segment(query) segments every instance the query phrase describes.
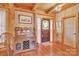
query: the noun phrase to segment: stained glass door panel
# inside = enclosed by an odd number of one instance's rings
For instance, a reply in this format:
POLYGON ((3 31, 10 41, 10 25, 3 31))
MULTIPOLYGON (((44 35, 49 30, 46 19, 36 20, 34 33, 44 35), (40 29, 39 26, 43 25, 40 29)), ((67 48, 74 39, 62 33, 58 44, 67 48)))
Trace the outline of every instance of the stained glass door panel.
POLYGON ((42 24, 41 27, 42 25, 41 32, 41 36, 42 34, 41 38, 42 36, 42 42, 46 42, 50 41, 50 31, 49 33, 50 29, 49 26, 49 22, 46 18, 46 20, 42 20, 42 24))

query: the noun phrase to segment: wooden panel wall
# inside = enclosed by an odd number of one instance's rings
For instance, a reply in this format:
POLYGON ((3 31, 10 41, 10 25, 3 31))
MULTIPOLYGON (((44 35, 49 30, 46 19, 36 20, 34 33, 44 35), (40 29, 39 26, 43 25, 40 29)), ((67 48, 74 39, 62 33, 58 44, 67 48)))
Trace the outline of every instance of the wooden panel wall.
MULTIPOLYGON (((53 13, 49 14, 45 14, 37 13, 34 11, 35 12, 31 11, 27 10, 29 9, 18 8, 20 7, 15 7, 15 5, 11 3, 12 4, 4 3, 4 4, 0 4, 0 8, 5 9, 7 9, 7 30, 8 32, 13 34, 14 36, 15 34, 15 10, 22 11, 26 11, 30 13, 33 13, 35 18, 36 16, 37 15, 46 16, 50 17, 49 16, 53 17, 54 21, 55 19, 54 24, 54 33, 56 29, 55 30, 56 26, 56 23, 55 25, 56 19, 56 14, 53 13)), ((34 20, 35 20, 35 19, 34 18, 34 20)), ((35 24, 36 24, 36 23, 35 22, 35 24)), ((36 28, 35 29, 36 31, 36 28)))

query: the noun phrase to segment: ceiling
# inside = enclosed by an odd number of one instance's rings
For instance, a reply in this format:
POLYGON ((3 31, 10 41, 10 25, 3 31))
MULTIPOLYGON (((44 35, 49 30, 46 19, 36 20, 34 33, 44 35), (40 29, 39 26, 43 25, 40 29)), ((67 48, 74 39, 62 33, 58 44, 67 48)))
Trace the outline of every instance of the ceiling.
POLYGON ((55 3, 40 3, 36 5, 39 5, 35 8, 43 11, 45 11, 49 9, 55 5, 57 4, 55 3))
POLYGON ((33 8, 35 4, 33 3, 14 3, 14 6, 20 8, 31 10, 33 9, 31 8, 33 8))
POLYGON ((34 9, 35 10, 40 10, 44 11, 47 10, 57 4, 55 3, 35 3, 37 4, 31 3, 15 3, 15 5, 14 3, 15 7, 19 7, 30 10, 34 9))
POLYGON ((69 3, 69 5, 66 3, 14 3, 14 6, 19 8, 28 9, 26 10, 36 11, 40 10, 40 11, 48 13, 58 11, 61 9, 62 9, 62 7, 65 9, 63 6, 64 6, 64 4, 67 9, 67 5, 68 7, 73 5, 75 5, 71 3, 70 5, 69 3), (57 7, 57 8, 56 9, 56 7, 57 7), (58 7, 59 7, 59 8, 58 9, 58 7))

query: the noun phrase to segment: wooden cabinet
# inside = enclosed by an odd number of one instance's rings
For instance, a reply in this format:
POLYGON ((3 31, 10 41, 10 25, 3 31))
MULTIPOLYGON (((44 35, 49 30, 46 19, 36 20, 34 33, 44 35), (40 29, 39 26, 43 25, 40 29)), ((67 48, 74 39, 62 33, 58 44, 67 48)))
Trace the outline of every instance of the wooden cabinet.
POLYGON ((17 28, 16 26, 15 33, 16 33, 15 40, 15 52, 17 53, 30 50, 33 49, 35 49, 35 43, 34 32, 31 28, 23 27, 19 27, 17 28))

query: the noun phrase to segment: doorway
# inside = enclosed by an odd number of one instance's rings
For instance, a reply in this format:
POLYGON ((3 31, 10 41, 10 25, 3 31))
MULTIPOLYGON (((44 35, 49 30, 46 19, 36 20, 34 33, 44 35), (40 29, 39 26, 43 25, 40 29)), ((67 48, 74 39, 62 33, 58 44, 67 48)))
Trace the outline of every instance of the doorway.
POLYGON ((42 19, 41 26, 41 41, 42 43, 46 42, 50 42, 50 24, 49 19, 42 19))
POLYGON ((67 17, 63 18, 63 37, 62 35, 63 39, 62 37, 62 43, 74 48, 76 48, 76 44, 77 36, 77 17, 75 16, 69 16, 71 17, 67 17))
POLYGON ((54 37, 54 32, 53 32, 54 30, 53 29, 54 29, 54 25, 53 25, 54 23, 53 23, 54 22, 52 17, 50 19, 44 19, 40 17, 37 17, 37 20, 36 20, 36 28, 37 28, 36 33, 37 34, 37 42, 38 44, 46 43, 46 42, 53 42, 54 41, 54 38, 53 38, 54 37), (42 35, 44 35, 43 37, 42 35), (46 24, 46 23, 48 23, 46 24), (44 39, 42 40, 42 39, 44 39), (47 32, 46 32, 47 31, 47 32), (46 34, 47 34, 47 35, 46 34), (46 36, 47 36, 47 37, 46 36), (45 39, 46 38, 46 39, 45 39))

